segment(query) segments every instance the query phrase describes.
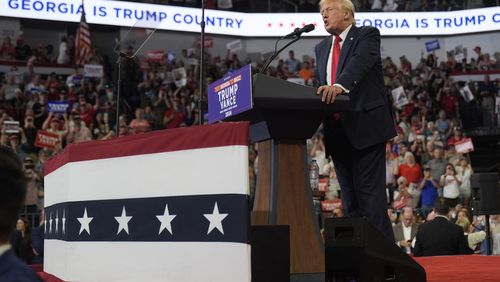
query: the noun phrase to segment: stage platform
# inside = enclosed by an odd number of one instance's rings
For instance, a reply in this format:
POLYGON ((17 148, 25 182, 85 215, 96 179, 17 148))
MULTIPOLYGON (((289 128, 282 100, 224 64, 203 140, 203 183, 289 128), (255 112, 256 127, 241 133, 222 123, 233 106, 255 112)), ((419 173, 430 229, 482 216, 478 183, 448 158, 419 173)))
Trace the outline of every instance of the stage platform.
POLYGON ((450 256, 420 257, 414 259, 426 270, 428 282, 455 281, 476 281, 487 282, 500 281, 500 256, 465 255, 463 256, 450 256))
MULTIPOLYGON (((468 256, 447 256, 425 257, 419 257, 414 259, 426 270, 428 282, 457 281, 469 281, 492 282, 500 282, 500 256, 467 255, 468 256)), ((59 282, 62 281, 48 274, 42 272, 38 272, 43 281, 48 282, 59 282)), ((40 271, 41 267, 34 266, 33 269, 40 271)))

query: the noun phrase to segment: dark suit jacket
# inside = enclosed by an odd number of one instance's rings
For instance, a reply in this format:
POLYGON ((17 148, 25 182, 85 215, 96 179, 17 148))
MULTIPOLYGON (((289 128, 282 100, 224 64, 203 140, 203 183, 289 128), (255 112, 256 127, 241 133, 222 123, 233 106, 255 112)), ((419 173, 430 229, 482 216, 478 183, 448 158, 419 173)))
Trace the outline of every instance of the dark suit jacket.
MULTIPOLYGON (((395 239, 395 242, 398 242, 404 240, 404 236, 403 227, 402 223, 398 223, 397 225, 393 226, 393 230, 395 239)), ((419 225, 416 223, 412 223, 411 230, 411 240, 416 236, 418 229, 419 225)))
POLYGON ((42 281, 35 273, 34 271, 29 268, 26 264, 17 258, 12 249, 0 256, 0 281, 19 282, 30 282, 35 281, 37 282, 42 281))
MULTIPOLYGON (((384 84, 380 51, 380 35, 379 30, 373 27, 357 27, 353 25, 349 31, 341 49, 335 82, 349 90, 349 109, 341 114, 341 122, 350 143, 355 148, 359 150, 377 144, 385 142, 396 135, 395 128, 384 84)), ((326 70, 328 58, 331 48, 333 36, 330 36, 319 43, 315 48, 317 63, 317 72, 320 85, 326 85, 326 70)), ((347 140, 338 140, 335 136, 340 128, 333 119, 329 118, 324 121, 327 156, 331 153, 337 142, 344 142, 347 140)))
POLYGON ((442 217, 436 217, 435 219, 427 222, 420 225, 417 233, 415 247, 413 251, 415 256, 429 256, 448 255, 469 254, 473 253, 468 246, 468 244, 462 228, 442 217))

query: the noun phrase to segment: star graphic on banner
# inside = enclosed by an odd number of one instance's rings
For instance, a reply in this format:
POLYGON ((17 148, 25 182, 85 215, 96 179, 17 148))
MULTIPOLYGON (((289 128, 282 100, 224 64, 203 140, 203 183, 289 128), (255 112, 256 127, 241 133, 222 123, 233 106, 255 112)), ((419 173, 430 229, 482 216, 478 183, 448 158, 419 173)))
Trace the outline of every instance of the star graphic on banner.
POLYGON ((62 220, 62 234, 65 234, 65 223, 66 221, 65 210, 63 210, 63 216, 61 220, 62 220))
POLYGON ((52 214, 50 214, 49 221, 49 234, 53 233, 52 232, 52 223, 53 219, 52 218, 52 214))
POLYGON ((267 25, 268 27, 272 27, 272 23, 268 23, 267 25))
POLYGON ((58 212, 56 209, 55 225, 55 233, 58 233, 58 227, 59 223, 58 225, 59 221, 58 212))
POLYGON ((127 217, 125 208, 123 205, 122 213, 120 217, 115 217, 115 219, 119 224, 117 235, 122 231, 120 230, 125 230, 126 233, 129 234, 128 226, 128 222, 132 219, 132 216, 128 216, 127 217))
POLYGON ((79 236, 83 231, 84 229, 90 236, 90 227, 89 225, 90 223, 93 219, 93 217, 89 217, 87 216, 87 212, 86 207, 84 211, 83 217, 76 219, 79 221, 81 225, 79 233, 79 236))
POLYGON ((171 221, 177 216, 175 215, 170 215, 169 212, 168 208, 168 204, 166 204, 164 214, 162 215, 158 215, 156 216, 157 218, 161 223, 161 224, 158 235, 160 235, 163 230, 166 229, 168 230, 170 234, 172 234, 171 221))
POLYGON ((290 26, 293 27, 295 26, 295 23, 291 23, 290 26))
POLYGON ((204 214, 205 218, 207 218, 210 222, 209 228, 207 234, 208 235, 215 228, 217 228, 223 235, 224 233, 222 223, 222 221, 229 215, 227 214, 220 214, 219 211, 218 206, 216 201, 215 203, 214 208, 212 214, 204 214))

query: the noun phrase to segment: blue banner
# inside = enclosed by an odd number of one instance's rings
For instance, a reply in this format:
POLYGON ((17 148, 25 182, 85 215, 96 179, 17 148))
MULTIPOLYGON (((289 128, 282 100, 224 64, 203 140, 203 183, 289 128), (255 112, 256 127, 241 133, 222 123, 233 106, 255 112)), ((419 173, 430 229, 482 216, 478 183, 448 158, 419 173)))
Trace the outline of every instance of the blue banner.
POLYGON ((147 242, 155 241, 228 242, 247 243, 248 239, 246 230, 249 226, 247 209, 241 207, 248 207, 248 200, 246 195, 230 194, 215 194, 213 195, 179 196, 165 197, 122 199, 83 201, 72 201, 45 207, 46 220, 45 240, 54 239, 68 241, 134 241, 147 242), (210 216, 214 210, 214 206, 221 214, 226 215, 220 222, 220 227, 223 231, 216 229, 210 230, 210 216), (122 226, 127 228, 120 231, 121 217, 128 219, 122 226))
POLYGON ((425 43, 427 52, 429 53, 435 50, 441 49, 440 48, 439 40, 432 40, 434 41, 430 41, 425 43))
POLYGON ((69 102, 67 101, 49 101, 48 104, 48 108, 49 112, 60 114, 68 113, 67 112, 69 106, 69 102))
POLYGON ((231 73, 231 74, 213 83, 208 86, 208 117, 209 123, 213 123, 253 108, 252 100, 251 65, 246 65, 240 69, 231 73))

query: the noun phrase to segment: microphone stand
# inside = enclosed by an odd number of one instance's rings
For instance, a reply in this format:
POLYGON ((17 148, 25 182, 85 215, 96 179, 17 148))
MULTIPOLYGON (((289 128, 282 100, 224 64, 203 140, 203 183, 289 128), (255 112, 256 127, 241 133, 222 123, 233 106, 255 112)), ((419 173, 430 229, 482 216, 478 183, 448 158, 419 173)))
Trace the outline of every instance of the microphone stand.
POLYGON ((205 11, 204 0, 201 0, 202 19, 200 24, 201 28, 200 41, 200 52, 201 54, 199 63, 200 65, 200 69, 199 94, 198 101, 199 125, 202 125, 204 116, 202 110, 202 99, 204 91, 205 81, 204 58, 204 52, 205 46, 204 48, 205 30, 205 11))
POLYGON ((259 72, 262 73, 264 73, 268 68, 271 62, 285 49, 289 46, 297 41, 301 38, 300 35, 297 35, 294 39, 289 42, 277 51, 276 52, 278 42, 283 39, 285 38, 283 37, 281 38, 276 41, 275 46, 275 50, 273 54, 267 59, 264 65, 260 70, 259 72))
MULTIPOLYGON (((114 51, 118 58, 116 63, 118 67, 117 84, 117 90, 116 113, 116 118, 115 123, 116 137, 119 137, 119 119, 120 119, 121 85, 122 80, 121 77, 122 67, 122 63, 124 59, 134 59, 138 53, 145 45, 156 31, 156 27, 144 40, 135 52, 131 56, 119 50, 121 44, 121 40, 117 42, 114 51)), ((131 26, 128 33, 130 33, 133 27, 135 26, 131 26)))

